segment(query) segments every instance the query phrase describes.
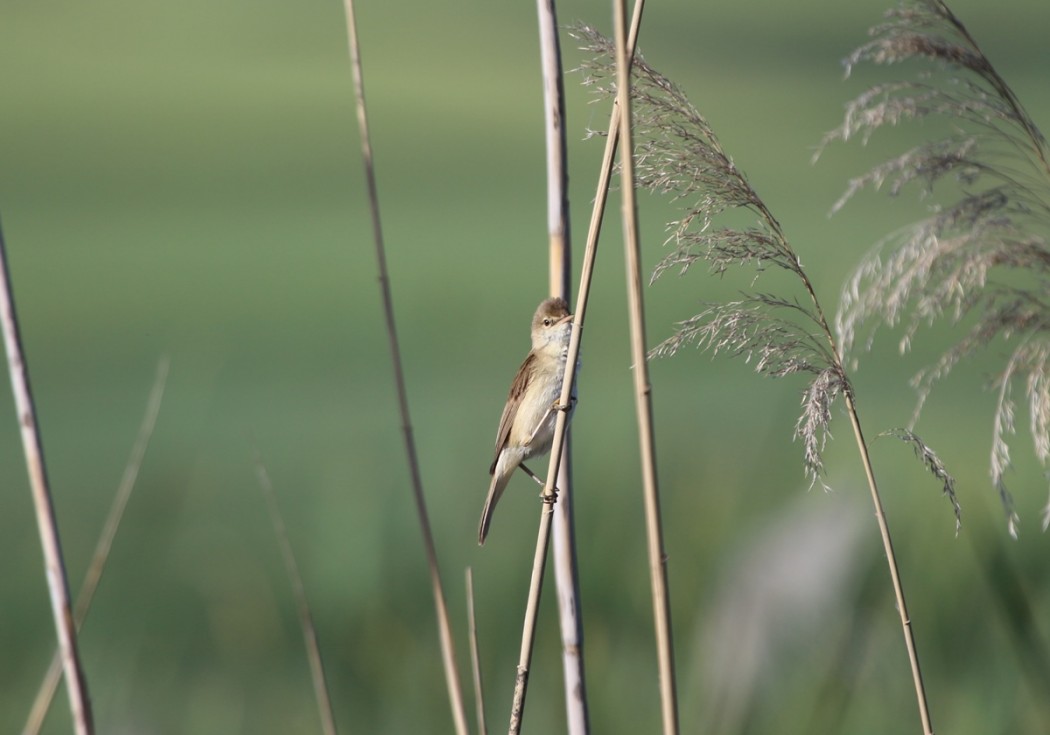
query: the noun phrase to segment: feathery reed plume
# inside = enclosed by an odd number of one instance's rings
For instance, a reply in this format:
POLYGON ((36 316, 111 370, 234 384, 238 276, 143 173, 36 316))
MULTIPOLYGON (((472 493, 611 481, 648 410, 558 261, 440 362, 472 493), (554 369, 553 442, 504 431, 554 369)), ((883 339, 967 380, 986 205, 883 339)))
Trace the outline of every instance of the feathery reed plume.
MULTIPOLYGON (((871 29, 872 40, 855 50, 844 62, 848 73, 859 63, 889 64, 912 59, 927 63, 914 79, 877 84, 848 103, 842 125, 825 135, 817 155, 833 142, 857 138, 865 144, 876 130, 906 121, 936 119, 947 123, 945 135, 914 147, 852 180, 832 211, 839 211, 859 190, 885 188, 895 196, 914 183, 921 196, 931 196, 936 186, 951 183, 948 201, 933 208, 930 216, 886 237, 863 259, 843 289, 836 325, 844 351, 870 348, 878 326, 901 327, 900 352, 908 351, 919 327, 944 319, 957 326, 965 323, 967 331, 931 365, 919 371, 912 380, 918 394, 913 426, 934 384, 948 375, 960 361, 995 342, 1007 344, 1012 351, 1004 369, 991 381, 999 396, 994 416, 990 473, 1005 510, 1011 535, 1017 535, 1018 518, 1003 477, 1010 465, 1008 437, 1014 430, 1012 383, 1024 382, 1036 457, 1045 467, 1050 461, 1050 369, 1047 359, 1050 349, 1050 170, 1046 140, 1005 80, 1001 77, 962 23, 941 0, 908 0, 887 14, 888 21, 871 29)), ((1044 530, 1050 521, 1050 501, 1042 517, 1044 530)))
MULTIPOLYGON (((842 396, 872 499, 888 565, 909 660, 923 732, 931 735, 933 730, 912 629, 888 525, 857 410, 854 392, 830 327, 810 279, 777 220, 721 146, 711 127, 678 87, 638 56, 635 61, 632 93, 638 142, 635 152, 638 185, 684 203, 682 218, 668 225, 674 250, 657 268, 653 279, 672 267, 684 272, 700 260, 708 264, 709 271, 721 275, 734 266, 752 267, 759 273, 772 265, 793 275, 805 293, 803 301, 769 294, 745 294, 740 301, 709 305, 705 311, 680 323, 678 332, 651 351, 650 356, 672 355, 688 343, 715 353, 722 352, 751 361, 758 372, 774 378, 803 373, 809 377, 794 434, 803 442, 805 470, 812 482, 821 481, 824 473, 822 451, 828 436, 832 403, 842 396), (731 210, 742 210, 755 217, 756 223, 747 229, 728 227, 712 229, 715 218, 731 210)), ((607 96, 615 95, 617 86, 613 81, 613 45, 590 27, 578 26, 573 31, 594 58, 584 63, 585 82, 607 96)))
MULTIPOLYGON (((811 382, 803 395, 801 415, 796 425, 796 437, 802 440, 806 473, 812 482, 821 482, 824 471, 821 451, 827 441, 831 403, 849 388, 845 373, 838 364, 833 341, 807 275, 773 215, 724 150, 707 122, 678 87, 639 57, 634 66, 633 91, 637 143, 635 153, 638 186, 686 203, 684 216, 668 226, 674 250, 658 264, 649 283, 672 268, 683 274, 698 262, 705 262, 712 273, 721 275, 734 266, 752 266, 759 272, 772 265, 795 274, 810 297, 810 304, 765 293, 745 294, 740 300, 708 305, 701 313, 680 322, 675 333, 650 351, 650 356, 671 356, 687 345, 746 359, 759 373, 773 377, 808 373, 811 382), (715 217, 731 209, 745 209, 759 216, 755 225, 747 229, 712 228, 715 217)), ((578 26, 572 31, 594 57, 583 65, 586 83, 605 96, 616 93, 610 61, 613 48, 610 42, 590 27, 578 26)))
POLYGON ((929 473, 942 483, 943 494, 949 499, 955 512, 956 522, 956 535, 961 529, 961 508, 955 492, 955 479, 935 451, 911 430, 904 428, 896 428, 884 432, 879 436, 892 436, 911 446, 916 456, 922 463, 929 473))

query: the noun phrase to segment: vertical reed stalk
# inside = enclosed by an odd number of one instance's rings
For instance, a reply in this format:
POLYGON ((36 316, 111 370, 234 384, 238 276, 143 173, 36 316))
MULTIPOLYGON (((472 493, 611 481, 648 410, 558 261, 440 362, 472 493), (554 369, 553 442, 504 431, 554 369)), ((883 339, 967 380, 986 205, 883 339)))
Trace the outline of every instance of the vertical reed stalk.
POLYGON ((620 120, 621 152, 622 209, 631 333, 631 345, 636 408, 638 424, 653 608, 657 651, 663 732, 667 735, 677 735, 679 728, 671 626, 670 602, 660 509, 655 453, 655 441, 647 357, 642 278, 635 191, 631 106, 631 55, 627 47, 626 14, 625 0, 614 0, 617 85, 620 120))
POLYGON ((348 42, 354 86, 362 154, 371 215, 380 286, 407 459, 411 476, 413 495, 421 528, 435 605, 447 687, 455 728, 458 735, 468 735, 468 728, 448 612, 440 575, 436 549, 426 507, 419 464, 414 441, 393 308, 393 301, 387 267, 380 215, 372 149, 370 139, 362 70, 353 0, 344 0, 348 42))
MULTIPOLYGON (((549 248, 549 295, 569 300, 571 284, 571 235, 569 210, 564 85, 555 0, 537 0, 544 96, 544 113, 546 134, 549 248)), ((553 564, 560 622, 567 729, 569 735, 586 735, 589 731, 583 650, 583 630, 575 537, 574 508, 571 478, 571 438, 566 438, 567 446, 559 466, 557 482, 559 501, 554 507, 555 519, 552 528, 554 555, 553 564)))
MULTIPOLYGON (((509 735, 519 735, 521 729, 535 634, 537 616, 549 542, 555 497, 548 479, 544 494, 529 590, 523 627, 523 634, 515 682, 510 721, 508 731, 509 735)), ((560 430, 556 435, 552 451, 558 449, 559 456, 561 444, 558 440, 564 438, 564 412, 559 412, 557 425, 560 430)), ((556 466, 552 460, 549 472, 553 473, 556 466)), ((578 333, 575 328, 573 334, 578 333)))

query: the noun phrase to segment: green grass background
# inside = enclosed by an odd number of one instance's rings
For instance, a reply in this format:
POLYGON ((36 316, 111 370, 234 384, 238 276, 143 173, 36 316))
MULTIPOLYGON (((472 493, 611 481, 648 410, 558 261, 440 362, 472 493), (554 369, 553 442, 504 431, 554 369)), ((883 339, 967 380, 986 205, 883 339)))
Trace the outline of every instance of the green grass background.
MULTIPOLYGON (((15 0, 0 9, 0 210, 66 558, 76 589, 129 453, 160 355, 171 356, 171 377, 155 436, 81 643, 100 733, 280 733, 317 731, 317 718, 292 599, 252 467, 253 443, 271 469, 314 610, 341 731, 367 734, 451 731, 421 544, 403 456, 363 187, 342 14, 339 3, 155 2, 28 3, 15 0)), ((384 224, 414 428, 464 675, 467 671, 463 569, 473 566, 490 725, 498 732, 507 719, 537 515, 534 489, 524 477, 510 488, 484 550, 474 541, 494 430, 510 379, 527 346, 527 320, 546 289, 545 200, 535 9, 531 4, 410 2, 360 3, 359 19, 384 224)), ((845 417, 837 411, 827 457, 832 494, 806 488, 799 445, 791 441, 802 383, 760 380, 743 365, 686 352, 651 365, 684 732, 918 732, 912 687, 877 533, 845 417), (771 581, 758 575, 805 541, 816 550, 771 581), (733 678, 756 640, 767 640, 750 677, 733 678), (826 519, 800 536, 798 518, 826 519), (741 626, 757 615, 766 638, 741 626)), ((868 149, 836 145, 815 168, 808 163, 814 146, 864 84, 902 71, 864 69, 844 84, 840 62, 887 7, 883 2, 674 1, 649 4, 640 41, 648 61, 684 87, 784 226, 830 310, 849 269, 872 242, 923 211, 921 204, 867 195, 832 220, 825 216, 849 177, 898 148, 902 137, 879 136, 868 149)), ((1015 579, 1046 641, 1050 586, 1038 513, 1047 491, 1023 430, 1015 443, 1012 483, 1022 520, 1022 537, 1012 542, 986 476, 994 396, 981 389, 1003 351, 964 366, 933 395, 919 428, 957 475, 966 524, 956 539, 949 506, 906 448, 883 440, 874 447, 938 732, 1045 732, 1050 726, 1043 685, 1012 641, 1009 622, 1023 607, 996 602, 1015 579)), ((655 732, 659 718, 617 209, 604 235, 587 326, 574 439, 580 566, 592 724, 596 733, 655 732)), ((54 645, 42 563, 11 398, 0 393, 0 732, 19 729, 54 645)), ((964 0, 953 4, 1038 121, 1050 121, 1045 35, 1050 5, 964 0)), ((906 380, 954 336, 937 327, 903 358, 885 334, 854 376, 869 434, 907 422, 914 401, 906 380)), ((554 595, 547 589, 534 661, 525 731, 545 734, 565 728, 554 595)), ((582 139, 608 117, 568 76, 573 238, 582 244, 601 143, 582 139)), ((750 286, 748 276, 717 281, 697 271, 647 290, 650 343, 662 339, 700 303, 750 286)), ((669 209, 643 194, 641 210, 646 265, 659 261, 669 209)), ((608 3, 561 4, 560 19, 611 28, 608 3)), ((69 732, 68 705, 60 692, 45 731, 69 732)), ((581 61, 573 41, 562 38, 567 67, 581 61)))

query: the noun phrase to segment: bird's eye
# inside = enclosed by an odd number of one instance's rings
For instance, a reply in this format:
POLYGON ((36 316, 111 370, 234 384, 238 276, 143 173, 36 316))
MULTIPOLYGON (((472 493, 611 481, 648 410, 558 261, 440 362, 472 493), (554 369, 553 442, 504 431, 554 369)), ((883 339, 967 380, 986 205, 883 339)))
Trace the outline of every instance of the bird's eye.
POLYGON ((544 326, 549 326, 552 324, 552 320, 549 318, 545 318, 543 321, 544 326))

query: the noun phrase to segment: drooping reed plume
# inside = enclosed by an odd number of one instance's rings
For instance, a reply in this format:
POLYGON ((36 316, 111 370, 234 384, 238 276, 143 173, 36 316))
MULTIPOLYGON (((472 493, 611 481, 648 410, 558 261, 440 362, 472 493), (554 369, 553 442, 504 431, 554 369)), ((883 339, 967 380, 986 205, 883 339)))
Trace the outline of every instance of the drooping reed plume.
MULTIPOLYGON (((724 150, 705 119, 675 84, 659 73, 640 57, 636 57, 633 81, 636 141, 635 155, 638 186, 683 202, 684 216, 668 226, 673 250, 655 269, 653 280, 672 268, 684 273, 698 262, 705 262, 711 272, 721 274, 737 264, 762 270, 772 265, 796 274, 810 292, 808 279, 776 220, 724 150), (725 211, 744 208, 758 215, 756 224, 747 230, 714 226, 714 220, 725 211)), ((835 369, 835 357, 822 314, 811 305, 773 295, 756 293, 728 303, 711 304, 700 313, 679 323, 677 332, 653 349, 652 355, 670 356, 687 344, 748 359, 758 372, 775 378, 800 373, 812 376, 795 433, 803 441, 806 472, 816 482, 823 474, 821 452, 827 437, 830 405, 847 385, 844 372, 835 369)), ((601 94, 615 94, 609 63, 610 43, 590 27, 579 26, 574 32, 594 58, 584 63, 585 82, 601 94)))
MULTIPOLYGON (((919 144, 851 181, 833 210, 838 211, 858 190, 885 188, 892 195, 914 188, 923 196, 944 193, 943 202, 932 207, 929 216, 883 239, 862 261, 844 287, 836 324, 843 350, 869 349, 879 325, 901 328, 900 351, 907 352, 920 327, 944 320, 961 329, 963 336, 912 380, 919 395, 913 425, 933 385, 948 375, 958 363, 985 347, 1006 345, 1010 355, 991 383, 999 396, 994 414, 990 474, 1007 514, 1009 531, 1016 536, 1018 519, 1004 477, 1010 465, 1009 436, 1015 432, 1014 385, 1023 385, 1036 456, 1045 467, 1050 459, 1050 289, 1050 169, 1046 140, 1009 86, 992 65, 961 21, 939 0, 909 0, 887 14, 886 22, 871 29, 872 39, 845 59, 847 73, 859 63, 889 64, 914 60, 922 69, 911 79, 876 84, 849 103, 842 124, 825 136, 821 149, 833 142, 857 138, 865 143, 878 129, 911 121, 926 121, 927 128, 944 129, 943 135, 919 144)), ((1050 502, 1044 511, 1043 528, 1050 522, 1050 502)))
MULTIPOLYGON (((696 264, 703 263, 711 274, 722 275, 734 267, 752 267, 757 274, 773 267, 794 275, 801 290, 798 296, 748 292, 736 301, 708 304, 703 311, 679 323, 677 331, 653 350, 652 356, 669 356, 688 345, 746 359, 760 374, 777 378, 797 374, 809 377, 795 431, 803 446, 804 468, 812 482, 824 482, 822 452, 828 437, 832 406, 838 397, 853 393, 833 335, 809 277, 776 218, 721 145, 712 128, 679 87, 640 58, 636 61, 634 84, 637 174, 640 186, 682 204, 682 216, 668 225, 672 250, 654 269, 653 281, 671 269, 683 274, 696 264), (754 215, 753 225, 743 228, 715 224, 720 215, 742 209, 754 215)), ((580 26, 573 30, 594 58, 584 63, 585 83, 604 95, 615 93, 607 63, 608 41, 590 27, 580 26)), ((928 468, 941 467, 940 480, 950 477, 934 454, 914 433, 896 430, 892 434, 912 444, 928 468)), ((958 514, 953 484, 945 483, 945 490, 958 514)))
MULTIPOLYGON (((760 373, 771 377, 804 376, 809 380, 802 394, 802 410, 794 430, 804 449, 804 467, 812 482, 823 482, 823 454, 835 401, 842 398, 852 426, 883 541, 911 667, 924 734, 933 732, 913 634, 881 499, 856 408, 854 392, 833 333, 809 277, 776 218, 720 144, 711 126, 676 85, 651 67, 640 54, 635 57, 632 80, 634 111, 636 178, 639 187, 667 196, 681 205, 682 216, 669 225, 671 252, 655 269, 653 280, 668 270, 688 271, 694 264, 704 263, 711 272, 719 275, 737 267, 749 267, 759 272, 773 267, 792 275, 798 296, 749 292, 736 301, 709 304, 702 312, 679 323, 677 331, 653 350, 650 356, 672 355, 686 345, 746 359, 760 373), (731 211, 748 213, 753 224, 743 228, 720 224, 731 211)), ((578 26, 572 31, 590 57, 582 66, 586 83, 605 96, 616 95, 612 44, 590 27, 578 26)), ((926 467, 940 479, 959 520, 953 482, 936 455, 911 431, 895 433, 915 448, 926 467)))

